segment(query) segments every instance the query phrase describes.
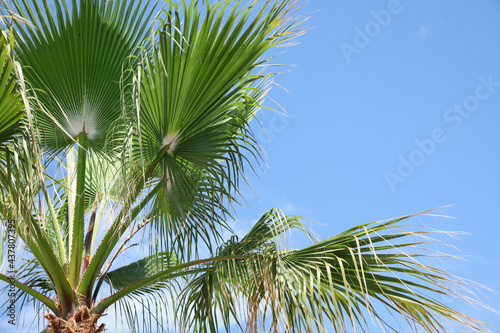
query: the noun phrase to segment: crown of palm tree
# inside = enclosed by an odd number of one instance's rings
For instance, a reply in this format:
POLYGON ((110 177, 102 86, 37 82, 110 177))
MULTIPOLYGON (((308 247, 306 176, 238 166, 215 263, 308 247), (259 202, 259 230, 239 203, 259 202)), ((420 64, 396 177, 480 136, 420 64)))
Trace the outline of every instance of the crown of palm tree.
MULTIPOLYGON (((11 25, 5 23, 0 42, 0 180, 2 185, 0 211, 2 218, 15 221, 15 230, 27 252, 13 284, 19 289, 17 300, 22 306, 32 302, 48 321, 47 332, 102 332, 105 324, 97 325, 102 315, 113 305, 133 331, 163 331, 165 315, 180 331, 215 332, 223 325, 228 331, 234 319, 246 331, 270 330, 292 332, 325 331, 325 318, 338 332, 369 327, 366 318, 370 313, 382 327, 391 327, 374 304, 379 304, 429 332, 446 332, 446 320, 464 330, 487 332, 487 325, 465 315, 434 299, 435 295, 465 298, 456 289, 463 283, 447 273, 416 261, 424 253, 412 250, 427 241, 430 230, 411 231, 401 223, 412 216, 361 225, 300 250, 287 248, 287 236, 293 229, 313 237, 300 218, 273 209, 264 215, 244 238, 223 239, 224 232, 231 231, 232 205, 240 199, 238 188, 246 167, 252 169, 260 157, 260 150, 248 123, 262 107, 274 71, 270 70, 268 52, 304 33, 296 0, 254 2, 244 6, 238 1, 174 3, 169 0, 159 15, 154 14, 158 4, 151 1, 118 0, 42 1, 14 0, 6 14, 16 18, 11 25), (116 258, 133 245, 143 229, 151 253, 127 265, 111 269, 116 258), (141 326, 135 312, 140 310, 147 320, 141 326), (175 319, 169 318, 168 306, 174 307, 175 319), (103 285, 109 286, 110 294, 102 290, 103 285)), ((6 274, 0 274, 1 281, 12 282, 6 274)), ((5 243, 8 232, 5 228, 0 236, 5 243)))

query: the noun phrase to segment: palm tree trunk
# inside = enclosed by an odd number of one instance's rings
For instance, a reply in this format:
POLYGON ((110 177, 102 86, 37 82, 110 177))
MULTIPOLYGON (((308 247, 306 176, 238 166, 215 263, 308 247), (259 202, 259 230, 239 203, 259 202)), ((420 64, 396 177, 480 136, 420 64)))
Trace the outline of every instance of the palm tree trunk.
POLYGON ((102 324, 98 327, 96 323, 100 316, 101 315, 91 315, 89 309, 85 306, 78 310, 73 316, 66 320, 56 316, 50 313, 43 316, 50 322, 46 330, 47 333, 99 333, 104 331, 105 324, 102 324))

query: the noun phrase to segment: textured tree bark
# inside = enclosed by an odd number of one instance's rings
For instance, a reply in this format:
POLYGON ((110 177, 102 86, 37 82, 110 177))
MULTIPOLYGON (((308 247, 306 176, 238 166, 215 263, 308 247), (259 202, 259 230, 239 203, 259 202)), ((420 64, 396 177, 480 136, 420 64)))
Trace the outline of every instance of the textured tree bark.
POLYGON ((89 309, 85 306, 77 311, 74 316, 66 320, 65 320, 50 313, 43 316, 50 322, 46 330, 47 333, 100 333, 104 331, 105 324, 102 324, 98 327, 96 323, 100 316, 98 315, 91 315, 89 309))

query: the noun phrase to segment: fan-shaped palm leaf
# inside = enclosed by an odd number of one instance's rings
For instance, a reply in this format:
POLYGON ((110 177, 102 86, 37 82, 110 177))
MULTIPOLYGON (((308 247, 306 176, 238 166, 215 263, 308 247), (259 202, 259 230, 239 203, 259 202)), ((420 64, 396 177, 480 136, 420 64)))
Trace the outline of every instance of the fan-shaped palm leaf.
POLYGON ((53 9, 46 1, 15 0, 14 4, 20 15, 29 19, 33 25, 28 25, 18 22, 17 30, 24 40, 20 45, 19 60, 24 67, 27 81, 36 89, 43 91, 37 95, 43 105, 43 109, 38 109, 36 120, 45 147, 51 151, 57 151, 71 144, 83 133, 88 140, 88 145, 95 149, 102 148, 109 130, 122 114, 123 110, 121 104, 131 82, 131 78, 123 77, 123 69, 127 67, 126 61, 143 39, 153 12, 149 1, 115 1, 73 0, 68 7, 65 1, 55 0, 53 9))
POLYGON ((141 55, 141 65, 136 72, 134 96, 136 117, 131 143, 121 154, 131 174, 127 181, 130 185, 122 202, 126 203, 102 242, 107 245, 98 249, 79 288, 80 293, 89 292, 98 272, 116 244, 140 211, 149 204, 161 215, 153 224, 169 245, 168 251, 176 250, 177 254, 189 260, 198 243, 203 241, 211 248, 213 240, 220 240, 220 227, 227 227, 224 217, 230 212, 227 207, 234 198, 248 153, 258 155, 254 138, 248 131, 248 124, 258 108, 265 93, 265 80, 270 74, 258 74, 255 69, 267 61, 259 59, 266 51, 302 33, 298 22, 290 17, 295 5, 293 1, 267 2, 261 10, 240 9, 239 1, 229 10, 229 2, 219 2, 211 6, 199 6, 198 1, 193 1, 189 7, 181 0, 180 6, 170 3, 164 22, 152 39, 150 47, 141 55))
POLYGON ((151 53, 144 54, 137 76, 137 131, 134 137, 133 154, 139 165, 154 160, 160 151, 164 151, 153 175, 161 179, 162 189, 156 197, 156 205, 163 215, 164 225, 163 230, 168 230, 171 239, 182 234, 205 238, 210 237, 202 230, 214 231, 228 211, 224 208, 232 201, 248 155, 258 156, 257 144, 248 129, 248 124, 257 111, 266 92, 265 81, 271 74, 258 72, 256 68, 267 62, 260 57, 268 50, 303 32, 289 16, 294 4, 288 0, 273 4, 267 2, 259 12, 254 8, 240 9, 239 3, 219 2, 207 9, 206 14, 202 14, 197 2, 193 1, 189 7, 182 0, 179 6, 171 4, 166 13, 165 23, 155 37, 151 53), (207 212, 206 207, 214 208, 207 212))
POLYGON ((15 60, 13 51, 14 43, 13 38, 11 44, 7 31, 1 31, 0 38, 0 148, 4 146, 6 142, 10 140, 19 129, 19 122, 23 115, 23 97, 20 90, 18 80, 23 79, 19 76, 21 69, 15 60))

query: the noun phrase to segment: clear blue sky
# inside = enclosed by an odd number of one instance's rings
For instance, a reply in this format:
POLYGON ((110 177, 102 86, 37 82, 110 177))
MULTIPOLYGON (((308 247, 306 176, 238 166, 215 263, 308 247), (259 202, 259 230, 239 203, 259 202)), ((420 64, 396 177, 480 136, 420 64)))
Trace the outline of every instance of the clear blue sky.
MULTIPOLYGON (((310 0, 304 12, 312 12, 308 25, 314 28, 297 40, 301 43, 289 49, 276 62, 298 65, 276 80, 290 92, 275 88, 270 95, 289 112, 289 118, 266 112, 261 125, 271 134, 267 138, 260 128, 256 131, 268 155, 268 168, 261 182, 252 177, 251 185, 261 200, 249 200, 252 209, 243 209, 240 217, 249 222, 271 207, 279 207, 290 213, 304 216, 326 224, 313 227, 324 238, 361 223, 376 221, 447 205, 454 205, 439 212, 457 219, 429 218, 413 221, 437 229, 466 231, 469 235, 447 241, 461 250, 451 253, 467 255, 467 261, 445 261, 437 265, 455 274, 500 291, 500 191, 500 2, 495 0, 473 1, 458 0, 454 1, 348 1, 310 0)), ((500 328, 500 315, 466 306, 461 310, 500 328)), ((481 291, 482 301, 500 310, 500 295, 481 291)))

